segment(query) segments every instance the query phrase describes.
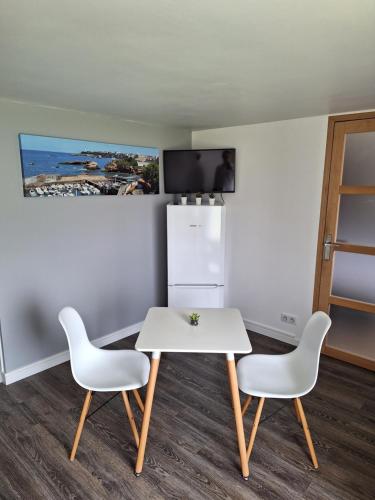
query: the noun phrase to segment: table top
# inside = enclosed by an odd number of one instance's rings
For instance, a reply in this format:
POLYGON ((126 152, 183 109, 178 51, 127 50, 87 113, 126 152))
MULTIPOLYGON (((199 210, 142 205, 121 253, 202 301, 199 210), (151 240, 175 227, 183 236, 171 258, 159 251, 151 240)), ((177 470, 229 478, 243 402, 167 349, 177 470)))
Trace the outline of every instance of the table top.
POLYGON ((138 351, 151 352, 180 352, 213 353, 249 353, 253 350, 240 313, 238 309, 228 308, 216 309, 212 308, 180 309, 164 307, 154 307, 149 309, 136 343, 135 347, 138 351), (199 326, 191 326, 189 316, 193 312, 200 314, 199 326))

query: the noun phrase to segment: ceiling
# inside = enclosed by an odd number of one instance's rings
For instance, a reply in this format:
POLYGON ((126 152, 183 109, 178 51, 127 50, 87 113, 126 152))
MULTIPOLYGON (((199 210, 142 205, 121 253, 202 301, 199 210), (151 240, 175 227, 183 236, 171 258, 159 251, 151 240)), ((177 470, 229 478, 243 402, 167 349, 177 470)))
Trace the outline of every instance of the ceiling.
POLYGON ((344 111, 375 108, 375 0, 13 0, 0 0, 0 97, 86 111, 118 115, 130 120, 194 128, 210 128, 270 121, 344 111))

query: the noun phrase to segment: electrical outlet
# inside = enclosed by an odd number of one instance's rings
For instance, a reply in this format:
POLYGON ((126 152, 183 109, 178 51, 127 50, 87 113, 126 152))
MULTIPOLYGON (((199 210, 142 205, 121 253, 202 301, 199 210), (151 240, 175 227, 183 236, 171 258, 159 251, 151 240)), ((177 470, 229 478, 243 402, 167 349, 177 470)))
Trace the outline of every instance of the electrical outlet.
POLYGON ((285 313, 281 313, 281 314, 280 318, 282 322, 295 326, 297 324, 297 320, 296 316, 289 314, 285 313))

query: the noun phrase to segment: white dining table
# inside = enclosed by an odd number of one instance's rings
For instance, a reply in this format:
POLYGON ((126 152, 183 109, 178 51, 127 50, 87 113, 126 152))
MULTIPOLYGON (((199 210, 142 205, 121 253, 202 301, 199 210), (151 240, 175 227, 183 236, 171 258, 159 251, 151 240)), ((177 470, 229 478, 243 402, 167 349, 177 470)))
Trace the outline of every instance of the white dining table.
POLYGON ((142 471, 156 382, 161 354, 163 352, 194 353, 217 353, 226 355, 229 383, 235 420, 242 475, 247 480, 250 472, 246 455, 246 447, 234 354, 247 354, 253 350, 239 310, 232 308, 210 309, 178 309, 166 307, 154 307, 149 310, 138 337, 135 348, 139 351, 152 353, 149 381, 147 387, 135 472, 138 477, 142 471), (189 316, 192 312, 197 312, 200 316, 198 327, 191 325, 189 316))

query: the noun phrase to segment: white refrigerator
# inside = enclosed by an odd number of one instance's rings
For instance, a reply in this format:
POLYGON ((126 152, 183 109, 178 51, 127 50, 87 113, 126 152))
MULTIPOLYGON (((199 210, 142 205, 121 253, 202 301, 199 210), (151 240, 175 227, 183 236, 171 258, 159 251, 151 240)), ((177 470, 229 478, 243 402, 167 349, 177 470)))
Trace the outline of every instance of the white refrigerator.
POLYGON ((213 206, 205 205, 178 205, 168 204, 167 209, 168 280, 168 306, 173 307, 183 307, 187 308, 210 307, 216 308, 224 307, 224 267, 225 233, 225 208, 222 204, 213 206))

